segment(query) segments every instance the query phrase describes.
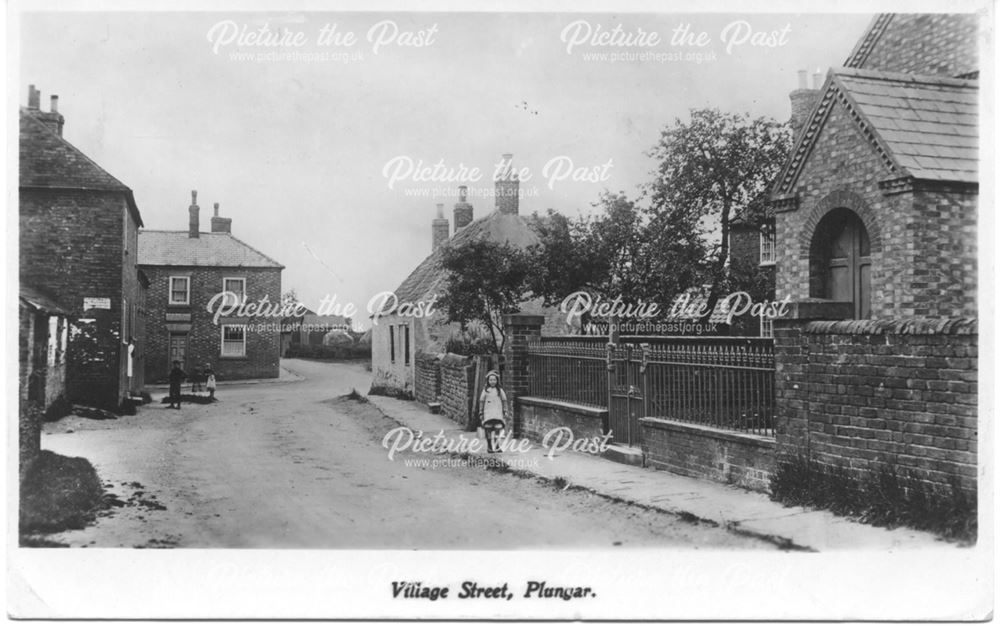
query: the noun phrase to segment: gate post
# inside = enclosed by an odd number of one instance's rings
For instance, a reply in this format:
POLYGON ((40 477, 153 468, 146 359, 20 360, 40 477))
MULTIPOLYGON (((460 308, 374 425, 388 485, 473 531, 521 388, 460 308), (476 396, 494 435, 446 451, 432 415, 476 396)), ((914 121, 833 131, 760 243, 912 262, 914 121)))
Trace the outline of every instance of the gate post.
POLYGON ((503 316, 504 329, 506 337, 504 352, 504 370, 502 384, 508 399, 512 419, 513 434, 517 437, 521 437, 521 421, 516 399, 529 393, 530 383, 528 346, 529 340, 541 338, 541 329, 544 322, 544 316, 521 313, 516 313, 503 316))

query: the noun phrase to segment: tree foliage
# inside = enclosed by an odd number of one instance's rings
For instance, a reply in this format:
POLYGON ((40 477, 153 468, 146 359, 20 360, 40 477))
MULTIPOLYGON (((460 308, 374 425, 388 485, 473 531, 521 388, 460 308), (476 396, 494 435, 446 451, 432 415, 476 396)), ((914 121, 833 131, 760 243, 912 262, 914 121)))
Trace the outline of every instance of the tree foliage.
POLYGON ((650 153, 658 162, 655 179, 650 186, 652 216, 668 231, 698 231, 704 240, 715 242, 706 246, 707 263, 705 282, 711 286, 710 304, 714 305, 722 287, 728 282, 729 236, 732 219, 737 218, 757 226, 763 223, 769 189, 786 161, 790 148, 788 126, 768 118, 722 112, 717 109, 692 110, 690 121, 677 120, 662 131, 659 140, 650 153))
POLYGON ((518 312, 528 290, 527 280, 531 267, 528 255, 523 251, 507 243, 502 244, 488 239, 478 239, 459 246, 448 246, 443 249, 442 264, 447 273, 447 285, 439 302, 442 310, 446 312, 449 321, 465 324, 473 320, 479 320, 488 331, 498 353, 502 352, 506 339, 503 324, 503 315, 518 312))

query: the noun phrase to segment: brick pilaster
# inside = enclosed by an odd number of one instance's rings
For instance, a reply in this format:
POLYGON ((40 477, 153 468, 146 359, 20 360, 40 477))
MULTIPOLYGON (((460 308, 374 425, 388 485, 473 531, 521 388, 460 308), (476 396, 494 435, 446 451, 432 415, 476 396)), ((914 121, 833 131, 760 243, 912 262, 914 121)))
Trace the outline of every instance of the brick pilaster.
POLYGON ((504 316, 504 325, 506 337, 504 352, 504 364, 503 383, 510 407, 514 415, 514 435, 521 436, 521 420, 517 413, 515 400, 518 396, 527 395, 529 388, 529 361, 527 347, 530 340, 539 338, 544 321, 544 316, 519 313, 504 316))

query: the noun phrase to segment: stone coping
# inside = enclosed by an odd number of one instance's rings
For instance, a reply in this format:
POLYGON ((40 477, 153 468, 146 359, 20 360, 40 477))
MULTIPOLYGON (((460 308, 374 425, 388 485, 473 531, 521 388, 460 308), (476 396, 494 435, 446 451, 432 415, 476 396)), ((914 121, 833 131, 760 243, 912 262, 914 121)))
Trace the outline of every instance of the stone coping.
POLYGON ((737 443, 754 445, 767 448, 774 448, 776 443, 774 438, 762 435, 725 430, 705 425, 678 421, 655 417, 643 417, 639 419, 640 425, 663 430, 682 431, 692 433, 700 433, 718 439, 728 440, 737 443))
POLYGON ((879 320, 814 321, 807 323, 804 328, 804 333, 815 334, 848 334, 881 335, 895 334, 906 335, 978 335, 978 318, 922 318, 914 317, 879 320))
POLYGON ((608 409, 578 404, 570 402, 530 396, 520 396, 516 398, 516 402, 527 405, 564 410, 581 414, 588 417, 599 418, 605 417, 608 413, 608 409))

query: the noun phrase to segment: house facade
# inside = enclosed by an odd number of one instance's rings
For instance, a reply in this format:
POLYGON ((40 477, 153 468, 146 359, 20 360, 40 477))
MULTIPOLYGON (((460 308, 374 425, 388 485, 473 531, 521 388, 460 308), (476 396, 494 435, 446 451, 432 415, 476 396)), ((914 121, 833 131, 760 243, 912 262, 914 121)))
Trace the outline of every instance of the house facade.
POLYGON ((201 232, 197 192, 193 191, 189 214, 189 228, 185 231, 142 230, 139 237, 139 264, 149 279, 145 342, 145 377, 150 382, 165 381, 175 359, 190 376, 211 366, 219 380, 278 377, 279 373, 281 316, 258 316, 238 306, 242 303, 259 303, 263 301, 277 306, 281 300, 281 264, 233 236, 231 230, 232 219, 219 216, 219 204, 215 205, 210 232, 201 232))
POLYGON ((142 371, 130 366, 144 350, 141 333, 145 284, 137 265, 137 241, 142 219, 131 190, 63 138, 64 117, 58 111, 58 96, 52 96, 50 111, 40 110, 40 94, 33 85, 29 87, 28 106, 20 108, 19 157, 19 277, 21 285, 46 294, 73 322, 67 333, 65 391, 68 401, 116 410, 129 395, 141 391, 143 383, 142 371))

